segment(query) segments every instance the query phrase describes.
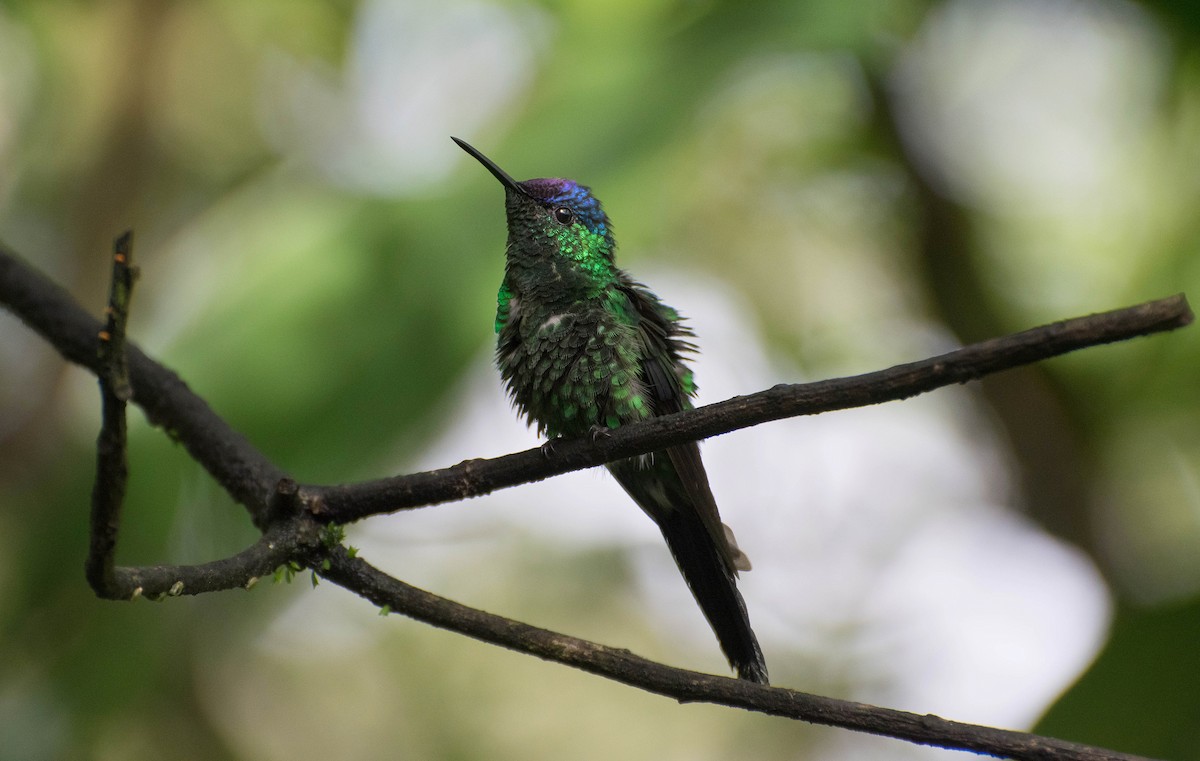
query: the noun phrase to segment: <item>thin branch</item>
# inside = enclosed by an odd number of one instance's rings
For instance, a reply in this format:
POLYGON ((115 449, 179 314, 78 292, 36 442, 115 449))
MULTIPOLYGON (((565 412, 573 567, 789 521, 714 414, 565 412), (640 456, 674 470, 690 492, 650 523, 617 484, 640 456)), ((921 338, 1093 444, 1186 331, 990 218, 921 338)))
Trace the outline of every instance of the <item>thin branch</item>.
POLYGON ((246 549, 230 557, 198 565, 157 565, 115 568, 114 577, 114 594, 107 596, 111 599, 134 600, 142 597, 153 600, 184 595, 196 595, 239 588, 251 589, 264 577, 271 576, 274 571, 293 562, 301 564, 301 558, 312 551, 316 541, 303 541, 306 537, 315 540, 316 532, 311 529, 311 523, 298 520, 272 525, 259 540, 246 549))
POLYGON ((102 425, 97 444, 97 473, 93 489, 89 554, 85 564, 85 577, 98 596, 111 598, 117 594, 114 577, 114 556, 128 473, 126 453, 126 405, 131 395, 126 354, 126 329, 133 286, 137 273, 132 263, 132 233, 128 231, 115 239, 106 326, 98 334, 99 383, 102 406, 102 425))
POLYGON ((724 705, 812 723, 891 737, 915 743, 1029 761, 1146 761, 1140 757, 1023 732, 974 725, 864 704, 669 667, 630 653, 494 615, 438 596, 399 581, 337 547, 327 557, 327 566, 319 574, 387 610, 489 643, 559 663, 683 702, 703 702, 724 705))
POLYGON ((99 598, 132 600, 145 595, 151 599, 253 586, 257 579, 282 565, 308 555, 317 545, 318 526, 310 519, 300 517, 297 485, 289 479, 279 480, 271 504, 271 514, 275 518, 257 543, 231 557, 200 565, 164 565, 133 567, 115 567, 115 554, 122 506, 128 478, 126 404, 133 394, 126 355, 126 331, 133 285, 138 273, 132 262, 132 233, 127 231, 115 240, 106 325, 98 334, 99 383, 102 403, 102 423, 97 445, 97 469, 93 489, 89 553, 85 566, 85 576, 99 598))
POLYGON ((319 520, 345 523, 373 515, 462 499, 702 438, 706 438, 776 420, 893 401, 1085 348, 1187 326, 1194 319, 1185 297, 1181 294, 1130 307, 1059 322, 973 344, 943 355, 866 374, 802 384, 782 384, 763 391, 619 428, 594 443, 586 437, 555 442, 549 453, 538 448, 491 459, 469 460, 448 468, 338 487, 302 486, 302 497, 319 520))
POLYGON ((134 600, 142 597, 153 600, 184 595, 195 595, 238 588, 249 589, 282 566, 309 566, 324 541, 323 527, 298 510, 297 485, 285 478, 277 486, 272 509, 273 519, 260 539, 244 550, 227 558, 196 565, 157 565, 114 568, 110 584, 103 594, 97 589, 98 595, 111 599, 134 600))
MULTIPOLYGON (((945 355, 863 375, 804 384, 784 384, 753 394, 619 428, 597 442, 581 439, 557 441, 549 455, 537 448, 496 458, 469 460, 448 468, 344 486, 301 486, 301 497, 318 521, 344 523, 374 515, 471 497, 696 439, 704 438, 779 419, 896 400, 1079 349, 1187 326, 1194 319, 1185 297, 1181 294, 1127 308, 1064 321, 971 345, 945 355)), ((286 474, 224 421, 172 371, 155 362, 130 343, 128 349, 134 402, 143 408, 151 422, 166 429, 238 501, 246 506, 259 529, 265 528, 273 488, 286 474)), ((70 361, 100 373, 94 337, 102 327, 61 288, 0 246, 0 300, 70 361)))

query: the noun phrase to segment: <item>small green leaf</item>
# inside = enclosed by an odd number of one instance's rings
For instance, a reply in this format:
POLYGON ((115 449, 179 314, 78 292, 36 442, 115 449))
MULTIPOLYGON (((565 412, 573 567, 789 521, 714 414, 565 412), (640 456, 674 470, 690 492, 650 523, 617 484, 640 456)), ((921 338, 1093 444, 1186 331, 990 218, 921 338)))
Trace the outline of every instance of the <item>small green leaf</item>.
POLYGON ((303 570, 299 563, 295 561, 289 561, 274 570, 274 583, 286 582, 290 584, 293 580, 297 572, 303 570))
POLYGON ((343 526, 335 523, 330 523, 323 528, 321 534, 321 540, 324 546, 329 549, 341 545, 345 538, 345 531, 343 526))

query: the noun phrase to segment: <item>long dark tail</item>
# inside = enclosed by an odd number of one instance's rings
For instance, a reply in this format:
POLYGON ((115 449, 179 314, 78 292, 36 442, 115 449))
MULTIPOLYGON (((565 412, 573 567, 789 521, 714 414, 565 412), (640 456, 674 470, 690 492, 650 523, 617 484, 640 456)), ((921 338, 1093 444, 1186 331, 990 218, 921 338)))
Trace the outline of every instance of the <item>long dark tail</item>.
POLYGON ((734 573, 719 553, 710 534, 694 510, 675 509, 655 519, 682 574, 715 634, 726 657, 740 678, 762 684, 768 684, 768 675, 764 657, 751 627, 744 601, 737 588, 734 573))

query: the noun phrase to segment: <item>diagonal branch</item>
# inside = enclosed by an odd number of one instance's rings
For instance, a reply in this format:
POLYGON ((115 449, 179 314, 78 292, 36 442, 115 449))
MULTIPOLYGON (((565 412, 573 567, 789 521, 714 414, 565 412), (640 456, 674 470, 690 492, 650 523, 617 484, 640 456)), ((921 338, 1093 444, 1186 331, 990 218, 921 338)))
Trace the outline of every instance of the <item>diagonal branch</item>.
POLYGON ((454 602, 401 582, 339 548, 333 548, 320 575, 369 600, 385 610, 401 612, 417 620, 487 642, 569 666, 682 702, 709 702, 817 724, 891 737, 915 743, 1029 761, 1146 761, 1140 757, 1028 733, 950 721, 934 715, 922 715, 748 682, 669 667, 620 649, 608 647, 505 618, 454 602))
POLYGON ((373 515, 476 496, 504 488, 776 420, 898 400, 1081 349, 1186 326, 1194 319, 1185 297, 1181 294, 1131 307, 1058 322, 970 345, 943 355, 857 376, 800 384, 781 384, 764 391, 618 428, 594 443, 584 438, 555 442, 550 453, 538 448, 487 460, 469 460, 448 468, 339 487, 302 487, 303 497, 318 520, 343 523, 373 515))
MULTIPOLYGON (((302 486, 300 498, 319 521, 345 523, 373 515, 462 499, 631 456, 784 418, 869 405, 899 399, 1084 348, 1180 328, 1191 323, 1193 316, 1185 297, 1181 294, 1130 307, 1068 320, 973 344, 948 354, 863 375, 804 384, 781 384, 771 389, 617 429, 594 443, 585 438, 557 441, 548 454, 537 448, 492 459, 469 460, 448 468, 343 486, 302 486)), ((275 485, 288 475, 232 428, 170 370, 153 361, 132 344, 128 346, 133 401, 144 409, 151 422, 164 428, 239 502, 246 506, 259 529, 265 528, 275 485)), ((0 300, 70 361, 100 373, 94 339, 101 326, 60 287, 0 246, 0 300)))

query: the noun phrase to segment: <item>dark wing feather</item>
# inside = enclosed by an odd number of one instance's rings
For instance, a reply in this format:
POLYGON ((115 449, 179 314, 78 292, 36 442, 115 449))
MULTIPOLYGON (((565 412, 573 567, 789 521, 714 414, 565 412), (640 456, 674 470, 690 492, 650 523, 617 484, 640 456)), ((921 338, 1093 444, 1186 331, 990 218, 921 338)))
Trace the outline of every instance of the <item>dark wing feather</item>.
MULTIPOLYGON (((683 576, 718 639, 724 653, 741 678, 765 684, 769 681, 765 662, 736 583, 737 570, 750 567, 720 520, 697 444, 692 442, 655 453, 648 461, 632 458, 610 463, 609 468, 622 486, 657 524, 683 576)), ((680 355, 691 348, 684 337, 691 335, 679 322, 678 315, 644 289, 631 282, 622 283, 635 315, 642 344, 641 379, 648 389, 653 414, 670 414, 691 406, 683 379, 688 371, 680 355)))
MULTIPOLYGON (((692 406, 684 388, 682 375, 687 369, 680 354, 695 348, 685 339, 692 333, 680 323, 677 315, 646 290, 634 283, 628 283, 624 290, 639 317, 639 330, 647 348, 642 363, 643 377, 652 392, 655 416, 682 411, 692 406)), ((691 442, 666 449, 686 493, 730 572, 736 575, 737 569, 748 570, 749 564, 744 555, 730 541, 730 535, 721 520, 697 443, 691 442)))

